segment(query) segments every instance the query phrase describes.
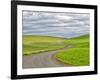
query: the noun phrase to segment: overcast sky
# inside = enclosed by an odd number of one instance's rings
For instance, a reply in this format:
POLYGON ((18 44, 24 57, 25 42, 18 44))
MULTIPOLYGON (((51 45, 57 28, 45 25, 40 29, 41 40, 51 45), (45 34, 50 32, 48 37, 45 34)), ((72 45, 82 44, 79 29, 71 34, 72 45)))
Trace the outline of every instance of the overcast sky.
POLYGON ((88 14, 82 13, 84 14, 80 13, 82 14, 78 13, 62 13, 46 12, 41 12, 27 11, 23 11, 23 34, 26 35, 42 35, 53 36, 60 37, 69 38, 78 36, 82 35, 87 34, 89 33, 90 23, 90 15, 88 14))

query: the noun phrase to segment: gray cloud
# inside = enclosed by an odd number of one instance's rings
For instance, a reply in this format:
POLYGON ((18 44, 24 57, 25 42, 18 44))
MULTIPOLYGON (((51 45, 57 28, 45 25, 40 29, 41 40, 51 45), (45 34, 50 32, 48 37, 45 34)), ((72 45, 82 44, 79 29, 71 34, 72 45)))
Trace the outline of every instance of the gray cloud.
POLYGON ((45 12, 41 12, 23 11, 23 34, 30 35, 45 35, 52 36, 63 37, 67 38, 83 35, 89 33, 90 21, 90 15, 88 14, 72 13, 59 13, 45 12))

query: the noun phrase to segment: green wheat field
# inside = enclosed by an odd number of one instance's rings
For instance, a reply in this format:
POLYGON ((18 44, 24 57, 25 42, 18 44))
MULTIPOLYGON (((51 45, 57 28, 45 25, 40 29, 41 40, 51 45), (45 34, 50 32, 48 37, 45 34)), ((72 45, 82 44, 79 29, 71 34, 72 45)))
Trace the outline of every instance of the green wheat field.
POLYGON ((23 56, 33 55, 38 54, 44 54, 42 53, 51 51, 60 50, 57 54, 54 55, 55 58, 59 61, 65 64, 68 64, 74 66, 85 66, 89 65, 90 61, 89 63, 90 58, 89 60, 90 56, 89 58, 90 54, 89 49, 90 46, 89 45, 89 34, 85 35, 73 38, 67 38, 69 39, 56 37, 45 36, 41 36, 27 35, 23 35, 23 56))

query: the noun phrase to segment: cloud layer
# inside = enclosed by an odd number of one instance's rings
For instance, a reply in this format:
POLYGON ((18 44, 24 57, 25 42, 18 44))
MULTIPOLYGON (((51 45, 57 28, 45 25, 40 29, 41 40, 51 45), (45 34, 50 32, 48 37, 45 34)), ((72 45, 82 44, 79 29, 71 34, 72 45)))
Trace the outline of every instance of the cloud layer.
POLYGON ((41 12, 27 11, 23 11, 23 34, 26 35, 42 35, 53 36, 60 37, 69 38, 82 35, 89 33, 90 21, 90 16, 89 14, 69 13, 62 13, 46 12, 41 12))

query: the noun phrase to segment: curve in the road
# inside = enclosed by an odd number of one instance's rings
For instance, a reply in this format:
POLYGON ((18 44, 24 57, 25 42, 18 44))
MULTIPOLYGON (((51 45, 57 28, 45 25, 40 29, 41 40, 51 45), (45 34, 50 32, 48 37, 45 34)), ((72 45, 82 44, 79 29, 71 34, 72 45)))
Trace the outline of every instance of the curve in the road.
POLYGON ((67 49, 65 48, 63 49, 61 49, 53 51, 47 52, 37 54, 33 55, 35 54, 27 56, 23 56, 22 61, 23 68, 41 68, 54 67, 66 67, 70 65, 64 64, 60 62, 52 56, 54 55, 58 52, 62 50, 67 49))

